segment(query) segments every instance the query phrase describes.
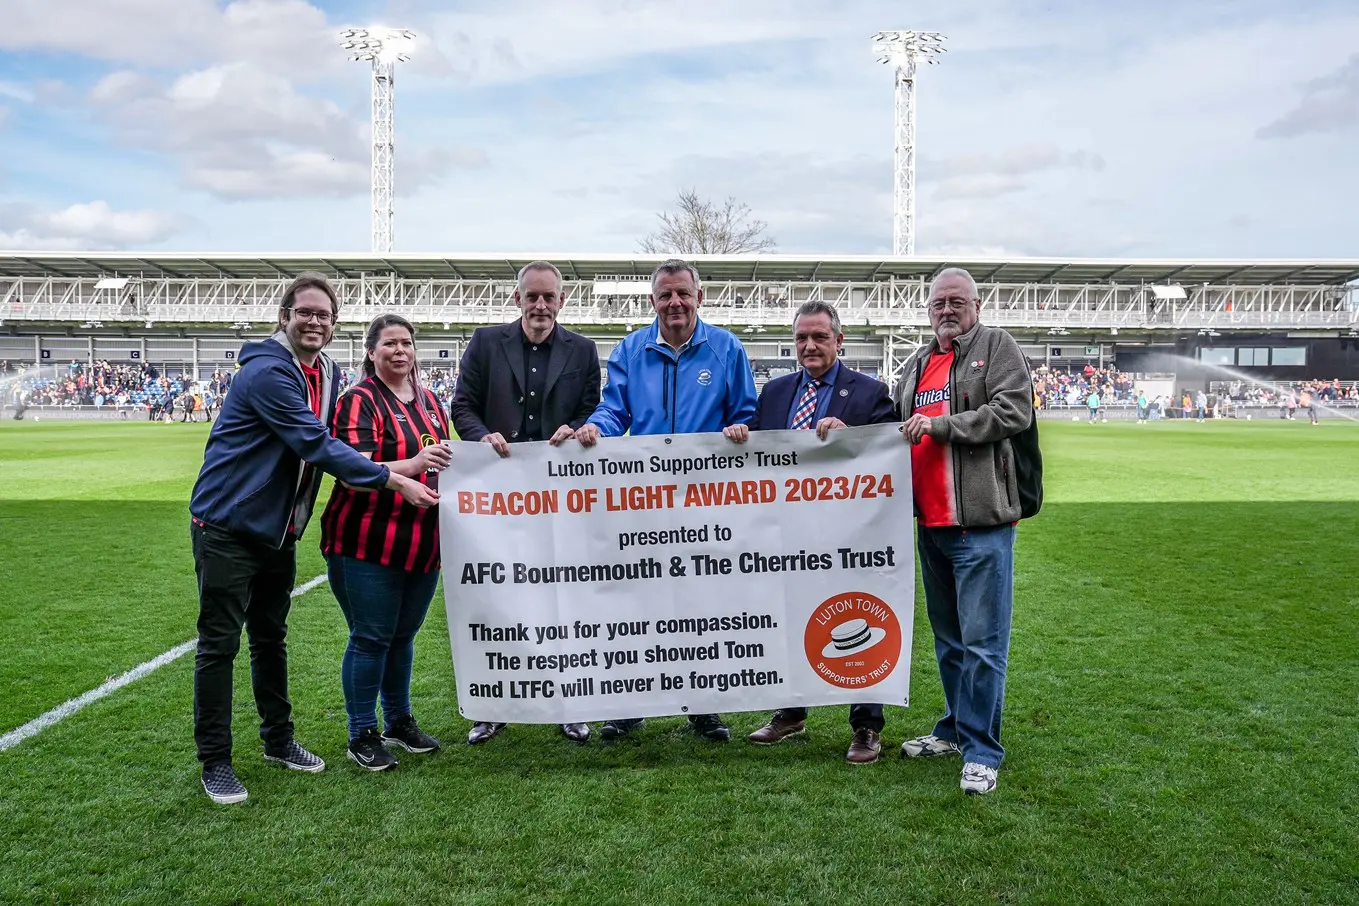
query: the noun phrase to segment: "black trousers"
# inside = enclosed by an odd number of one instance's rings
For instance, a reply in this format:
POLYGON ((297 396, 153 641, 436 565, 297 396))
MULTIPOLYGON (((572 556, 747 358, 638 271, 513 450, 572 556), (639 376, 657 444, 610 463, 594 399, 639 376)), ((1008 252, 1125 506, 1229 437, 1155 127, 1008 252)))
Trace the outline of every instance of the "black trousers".
POLYGON ((286 635, 292 590, 296 575, 295 545, 291 540, 278 550, 219 529, 192 523, 191 538, 199 591, 198 641, 194 675, 194 732, 198 759, 205 765, 231 761, 232 743, 231 729, 234 661, 240 647, 242 628, 248 632, 253 692, 261 722, 260 735, 267 751, 278 751, 292 739, 291 705, 288 695, 286 635))
MULTIPOLYGON (((880 734, 885 726, 883 706, 879 704, 855 704, 850 706, 849 719, 850 726, 854 729, 870 729, 880 734)), ((796 708, 785 708, 779 709, 785 719, 794 721, 807 719, 809 709, 802 707, 796 708)))

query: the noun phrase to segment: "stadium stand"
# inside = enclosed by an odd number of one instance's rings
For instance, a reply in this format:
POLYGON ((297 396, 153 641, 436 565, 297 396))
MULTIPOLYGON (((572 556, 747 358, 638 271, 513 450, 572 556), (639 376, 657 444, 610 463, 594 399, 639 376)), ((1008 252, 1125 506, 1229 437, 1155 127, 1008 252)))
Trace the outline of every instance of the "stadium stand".
MULTIPOLYGON (((967 267, 978 280, 986 321, 1013 332, 1044 382, 1039 394, 1057 410, 1070 397, 1071 374, 1089 369, 1112 379, 1112 404, 1120 406, 1138 379, 1170 380, 1172 392, 1243 376, 1274 386, 1317 380, 1354 382, 1359 375, 1359 261, 1174 261, 1059 259, 938 259, 764 255, 696 257, 706 295, 702 315, 742 336, 760 384, 795 367, 790 318, 798 303, 816 298, 838 306, 845 329, 844 360, 892 384, 910 353, 930 336, 924 304, 931 277, 946 264, 967 267)), ((345 366, 359 363, 363 327, 376 314, 395 310, 418 325, 422 354, 437 394, 450 393, 456 363, 473 328, 515 318, 511 297, 516 269, 539 256, 562 266, 566 280, 563 322, 597 340, 603 358, 626 332, 651 320, 648 275, 658 258, 646 256, 306 255, 75 253, 0 253, 0 359, 40 371, 97 364, 154 370, 159 384, 125 378, 102 394, 135 407, 232 370, 242 341, 269 335, 282 289, 299 270, 316 269, 332 275, 345 306, 330 353, 345 366)))

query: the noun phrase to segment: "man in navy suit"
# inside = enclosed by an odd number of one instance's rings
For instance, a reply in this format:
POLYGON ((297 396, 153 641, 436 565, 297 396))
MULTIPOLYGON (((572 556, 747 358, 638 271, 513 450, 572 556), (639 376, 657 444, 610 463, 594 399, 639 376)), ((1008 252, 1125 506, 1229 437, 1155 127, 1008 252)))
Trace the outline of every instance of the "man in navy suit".
MULTIPOLYGON (((896 421, 894 410, 886 385, 839 362, 838 357, 844 340, 839 317, 833 306, 816 300, 799 306, 793 327, 800 371, 774 379, 765 385, 759 397, 752 430, 814 429, 823 441, 832 429, 896 421)), ((881 750, 880 735, 884 725, 882 704, 856 704, 849 709, 853 739, 845 759, 854 765, 877 761, 881 750)), ((807 708, 785 708, 775 712, 768 723, 748 737, 751 742, 768 745, 804 732, 807 708)))

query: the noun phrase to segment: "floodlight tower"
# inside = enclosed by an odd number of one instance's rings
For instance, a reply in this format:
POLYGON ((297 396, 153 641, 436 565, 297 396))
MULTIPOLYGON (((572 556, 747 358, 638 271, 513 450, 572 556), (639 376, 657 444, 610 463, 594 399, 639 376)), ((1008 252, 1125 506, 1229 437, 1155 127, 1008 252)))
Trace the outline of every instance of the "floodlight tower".
POLYGON ((401 29, 373 28, 369 29, 347 29, 340 34, 345 39, 341 46, 351 52, 350 60, 370 62, 372 67, 372 144, 371 189, 372 252, 385 254, 392 251, 393 235, 394 131, 394 76, 396 64, 411 59, 405 49, 416 36, 413 31, 401 29))
POLYGON ((893 248, 895 256, 910 256, 914 254, 915 226, 915 80, 917 63, 936 64, 944 50, 945 35, 935 32, 910 31, 880 31, 871 36, 878 62, 894 66, 895 76, 894 185, 893 212, 893 248))

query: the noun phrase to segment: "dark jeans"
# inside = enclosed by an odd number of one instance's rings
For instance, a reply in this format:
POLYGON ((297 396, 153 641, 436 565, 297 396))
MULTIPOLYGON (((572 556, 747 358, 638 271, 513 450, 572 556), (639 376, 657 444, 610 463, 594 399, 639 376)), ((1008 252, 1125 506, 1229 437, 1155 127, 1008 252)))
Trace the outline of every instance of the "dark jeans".
MULTIPOLYGON (((855 704, 850 706, 849 717, 849 722, 852 729, 870 729, 881 734, 885 724, 882 704, 855 704)), ((793 721, 806 720, 808 715, 808 709, 804 707, 784 708, 779 710, 784 719, 793 721)))
POLYGON ((282 749, 293 737, 287 675, 286 625, 296 573, 295 546, 291 541, 278 550, 210 526, 191 525, 191 538, 199 591, 198 641, 194 677, 194 731, 198 757, 205 766, 232 760, 231 720, 234 660, 240 647, 242 627, 248 632, 254 697, 261 720, 260 735, 268 752, 282 749))
POLYGON ((425 619, 438 582, 439 572, 417 573, 338 555, 327 555, 330 584, 351 632, 342 661, 341 675, 351 740, 365 729, 377 729, 375 707, 380 692, 386 727, 411 714, 410 689, 414 654, 414 639, 425 619))

